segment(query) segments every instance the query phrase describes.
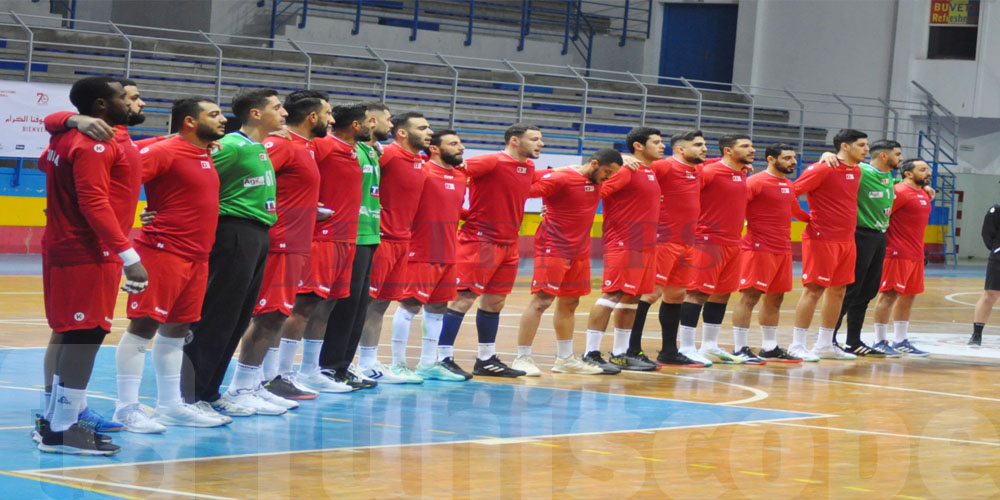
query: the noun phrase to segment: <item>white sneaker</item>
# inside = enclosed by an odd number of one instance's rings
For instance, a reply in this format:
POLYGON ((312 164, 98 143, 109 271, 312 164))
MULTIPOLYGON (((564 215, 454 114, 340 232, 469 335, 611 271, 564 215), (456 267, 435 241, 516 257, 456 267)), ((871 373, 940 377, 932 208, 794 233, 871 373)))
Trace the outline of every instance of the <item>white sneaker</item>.
POLYGON ((224 393, 215 401, 209 403, 210 407, 217 412, 232 417, 248 417, 256 414, 256 411, 252 408, 247 407, 238 403, 231 397, 224 393))
POLYGON ((287 373, 281 375, 282 379, 288 381, 292 386, 301 391, 307 393, 318 394, 319 391, 313 390, 302 383, 298 379, 298 373, 287 373))
POLYGON ((713 361, 711 360, 696 349, 682 349, 678 351, 687 357, 692 360, 705 365, 705 367, 713 366, 713 361))
POLYGON ((524 356, 517 356, 513 361, 509 367, 515 370, 520 370, 525 372, 525 376, 534 377, 540 377, 542 373, 530 355, 526 355, 524 356))
POLYGON ((746 362, 746 359, 735 355, 717 346, 703 346, 698 352, 701 354, 712 362, 724 364, 742 364, 746 362))
POLYGON ((423 378, 407 367, 405 363, 397 363, 390 366, 390 371, 396 376, 404 378, 407 383, 416 384, 420 384, 424 382, 423 378))
POLYGON ((124 425, 123 430, 136 433, 161 433, 165 432, 166 428, 148 415, 137 402, 124 406, 116 406, 112 420, 119 422, 124 425))
POLYGON ((281 397, 272 393, 261 385, 254 390, 254 394, 259 398, 277 406, 279 406, 289 410, 298 408, 299 404, 298 402, 281 397))
POLYGON ((845 351, 832 344, 829 344, 825 346, 818 346, 814 345, 812 352, 813 354, 821 359, 844 360, 856 360, 857 356, 851 353, 845 351))
POLYGON ((226 424, 230 423, 234 420, 229 416, 218 412, 213 408, 211 404, 205 401, 199 401, 190 406, 208 416, 222 420, 226 424))
POLYGON ((392 384, 404 384, 408 382, 406 378, 398 375, 380 362, 377 362, 371 367, 360 371, 366 377, 379 383, 392 384))
POLYGON ((351 363, 348 368, 348 372, 352 373, 359 379, 363 381, 370 382, 377 382, 376 380, 370 377, 365 375, 359 368, 355 363, 351 363))
POLYGON ((332 376, 328 376, 318 370, 313 373, 305 376, 300 372, 296 375, 296 383, 305 385, 308 389, 319 392, 326 393, 341 393, 352 392, 353 388, 349 385, 343 382, 336 381, 332 376))
POLYGON ((226 424, 223 420, 209 416, 190 405, 182 404, 167 408, 157 408, 155 418, 160 424, 175 426, 200 427, 217 427, 226 424))
POLYGON ((604 370, 596 365, 584 362, 579 358, 573 355, 567 358, 556 358, 552 371, 557 373, 578 374, 592 375, 603 374, 604 370))
POLYGON ((274 404, 257 396, 255 389, 240 389, 232 393, 228 391, 221 398, 227 398, 239 405, 253 410, 259 415, 279 416, 287 412, 286 408, 274 404))
POLYGON ((801 358, 805 362, 819 362, 821 359, 803 345, 794 345, 790 345, 787 351, 792 355, 801 358))

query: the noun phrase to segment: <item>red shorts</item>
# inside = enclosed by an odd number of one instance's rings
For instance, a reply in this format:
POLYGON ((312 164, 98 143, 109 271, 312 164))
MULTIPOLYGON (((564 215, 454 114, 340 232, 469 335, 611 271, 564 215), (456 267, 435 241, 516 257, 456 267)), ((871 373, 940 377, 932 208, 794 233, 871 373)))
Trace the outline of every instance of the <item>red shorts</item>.
POLYGON ((688 290, 697 290, 706 294, 722 294, 731 293, 739 289, 740 281, 741 249, 739 245, 722 245, 706 242, 700 242, 695 245, 693 263, 694 268, 693 277, 688 286, 688 290))
POLYGON ((149 286, 142 293, 129 295, 128 299, 127 318, 149 317, 160 323, 192 323, 200 320, 202 307, 206 290, 208 275, 208 259, 196 261, 162 250, 140 244, 135 246, 149 275, 149 286))
POLYGON ((763 251, 746 250, 742 254, 742 260, 739 289, 744 290, 750 288, 755 288, 765 293, 785 293, 791 291, 793 287, 792 255, 788 253, 778 253, 763 251))
POLYGON ((882 280, 878 291, 883 292, 894 289, 902 295, 915 295, 924 292, 924 262, 920 260, 899 258, 886 258, 883 263, 882 280))
POLYGON ((268 254, 262 283, 253 315, 258 315, 271 312, 278 311, 286 316, 290 316, 294 303, 295 297, 300 287, 304 285, 310 274, 309 254, 295 253, 274 252, 268 254))
POLYGON ((692 246, 683 243, 668 242, 656 244, 656 285, 687 287, 694 278, 694 269, 693 262, 694 250, 692 246))
POLYGON ((517 272, 519 257, 519 251, 517 243, 507 244, 497 244, 489 241, 467 240, 460 234, 458 239, 457 256, 458 289, 462 290, 466 289, 478 295, 482 294, 507 295, 512 291, 517 272))
POLYGON ((86 264, 66 266, 50 266, 43 262, 43 284, 45 312, 50 327, 57 333, 61 333, 74 330, 85 330, 100 328, 108 333, 111 329, 118 292, 122 277, 122 264, 118 262, 106 262, 97 264, 86 264))
POLYGON ((604 255, 604 267, 602 292, 607 293, 621 291, 629 295, 636 296, 653 292, 655 287, 655 270, 656 252, 654 246, 648 246, 645 251, 638 251, 621 248, 607 248, 604 255))
POLYGON ((844 241, 831 241, 802 238, 803 269, 802 280, 803 285, 813 283, 824 287, 841 286, 853 283, 854 279, 856 255, 856 248, 854 240, 844 241))
POLYGON ((542 291, 557 297, 582 297, 590 294, 590 261, 589 254, 570 259, 547 253, 543 253, 534 257, 534 268, 531 289, 531 293, 542 291))
POLYGON ((350 283, 356 244, 348 242, 318 241, 313 241, 311 246, 310 263, 310 273, 304 284, 298 289, 297 294, 314 294, 324 299, 331 298, 347 298, 350 294, 350 283))
POLYGON ((430 263, 407 261, 407 283, 403 295, 407 298, 412 297, 425 304, 434 303, 445 303, 457 298, 457 267, 453 264, 430 263))
POLYGON ((406 283, 407 279, 409 246, 407 241, 398 241, 382 240, 374 253, 370 281, 370 296, 378 300, 398 301, 405 297, 406 283))

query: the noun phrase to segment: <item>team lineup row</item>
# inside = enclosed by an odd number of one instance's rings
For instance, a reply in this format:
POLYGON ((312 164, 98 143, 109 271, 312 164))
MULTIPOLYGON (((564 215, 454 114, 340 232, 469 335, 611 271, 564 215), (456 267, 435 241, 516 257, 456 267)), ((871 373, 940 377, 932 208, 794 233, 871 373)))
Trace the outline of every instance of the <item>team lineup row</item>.
POLYGON ((47 224, 42 246, 46 315, 53 330, 45 362, 47 405, 32 434, 41 451, 109 456, 120 450, 104 432, 160 433, 172 425, 215 427, 249 415, 280 415, 323 392, 349 392, 385 383, 417 383, 430 379, 460 382, 477 376, 538 376, 530 349, 542 315, 553 303, 557 350, 554 372, 597 375, 670 366, 810 361, 922 353, 905 338, 912 298, 923 290, 923 236, 931 207, 930 168, 920 159, 903 160, 899 144, 884 140, 869 147, 866 134, 844 129, 834 139, 835 150, 792 181, 797 156, 791 145, 768 146, 766 170, 752 176, 755 151, 749 135, 725 135, 718 140, 722 158, 706 162, 707 146, 701 131, 681 131, 669 137, 670 157, 660 131, 643 126, 626 136, 628 155, 602 148, 580 166, 535 171, 534 162, 544 145, 539 127, 517 123, 506 130, 503 151, 466 159, 458 132, 432 129, 420 112, 395 115, 381 102, 331 106, 325 94, 308 90, 293 92, 282 102, 274 90, 243 91, 231 103, 239 129, 225 135, 227 120, 218 104, 202 97, 176 100, 171 111, 172 135, 133 142, 126 128, 142 122, 144 105, 134 81, 94 76, 75 83, 69 96, 79 113, 56 113, 45 119, 53 138, 39 165, 47 174, 47 224), (520 322, 517 356, 509 367, 497 357, 495 346, 501 309, 513 288, 519 257, 517 241, 526 198, 542 197, 546 211, 536 234, 532 299, 520 322), (116 352, 118 403, 109 421, 86 408, 86 391, 98 347, 110 329, 123 270, 129 323, 116 352), (580 297, 590 294, 590 228, 603 202, 603 293, 590 311, 584 355, 574 355, 573 324, 580 297), (776 343, 778 307, 792 285, 791 218, 808 222, 803 238, 803 296, 797 306, 793 343, 785 350, 776 343), (471 375, 455 363, 452 349, 462 321, 477 300, 478 355, 471 375), (659 300, 663 343, 655 362, 644 356, 640 341, 649 306, 659 300), (157 386, 156 414, 149 416, 139 403, 139 387, 150 339, 157 386), (864 245, 855 241, 870 222, 880 272, 855 278, 864 245), (400 303, 392 318, 392 364, 385 366, 376 358, 384 314, 393 301, 400 303), (719 348, 718 335, 731 293, 742 292, 734 313, 734 352, 719 348), (876 308, 877 345, 860 342, 860 319, 872 297, 881 292, 876 308), (422 309, 421 360, 409 369, 405 353, 411 322, 422 309), (764 342, 757 354, 746 345, 752 310, 763 296, 760 320, 764 342), (128 241, 141 186, 148 202, 139 236, 128 241), (805 339, 817 304, 824 295, 818 341, 808 350, 805 339), (614 340, 609 360, 602 358, 601 340, 613 316, 614 340), (849 336, 843 348, 832 339, 845 309, 849 336), (224 393, 221 384, 237 347, 241 350, 234 375, 224 393), (895 314, 894 343, 886 338, 890 310, 895 314), (701 347, 694 346, 699 315, 703 319, 701 347), (877 207, 865 216, 864 191, 877 207), (798 208, 800 194, 806 194, 810 212, 798 208))

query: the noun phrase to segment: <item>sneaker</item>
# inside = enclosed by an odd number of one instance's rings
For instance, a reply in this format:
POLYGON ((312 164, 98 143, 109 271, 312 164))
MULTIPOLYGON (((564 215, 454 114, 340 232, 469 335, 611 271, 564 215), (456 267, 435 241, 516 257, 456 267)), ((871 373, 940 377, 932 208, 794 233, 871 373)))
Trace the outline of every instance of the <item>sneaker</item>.
POLYGON ((255 389, 241 389, 233 393, 227 392, 222 395, 220 399, 228 399, 241 406, 252 409, 258 415, 278 416, 288 412, 285 407, 276 405, 268 401, 257 396, 255 389))
POLYGON ((734 352, 733 354, 743 359, 744 359, 745 364, 752 365, 764 365, 767 361, 753 353, 749 346, 743 346, 742 348, 734 352))
POLYGON ((742 364, 746 362, 742 357, 731 354, 729 352, 722 349, 717 346, 707 348, 703 346, 698 352, 710 361, 725 364, 742 364))
POLYGON ((455 362, 453 357, 446 357, 440 361, 441 365, 453 373, 464 376, 465 380, 469 380, 473 378, 473 375, 463 369, 455 362))
POLYGON ((698 363, 702 363, 705 367, 709 367, 713 365, 712 360, 705 356, 699 351, 696 349, 690 349, 686 350, 682 349, 679 352, 690 359, 698 363))
POLYGON ((857 343, 859 344, 851 345, 847 345, 842 349, 849 352, 859 357, 865 357, 882 358, 886 357, 884 353, 871 348, 862 342, 857 343))
POLYGON ((787 352, 792 356, 800 359, 806 362, 819 362, 821 359, 803 345, 794 345, 794 344, 789 347, 787 352))
POLYGON ((592 375, 603 374, 604 370, 597 365, 585 362, 574 355, 569 356, 571 357, 563 358, 556 357, 554 365, 552 369, 553 372, 569 374, 577 374, 592 375))
POLYGON ((224 393, 215 401, 209 402, 210 407, 215 411, 220 414, 232 417, 246 417, 256 415, 256 409, 240 404, 231 397, 224 393))
POLYGON ((776 346, 772 349, 766 351, 762 349, 758 351, 758 357, 768 362, 793 363, 802 363, 803 358, 794 355, 778 346, 776 346))
POLYGON ((622 370, 637 371, 652 371, 656 369, 656 364, 648 360, 641 351, 637 353, 627 352, 617 355, 612 354, 610 358, 610 362, 622 370))
POLYGON ((78 424, 83 428, 92 432, 99 433, 104 433, 117 432, 122 430, 124 426, 120 423, 115 421, 106 419, 96 412, 87 407, 78 415, 78 424))
POLYGON ((871 346, 871 349, 880 353, 885 357, 890 358, 897 358, 903 356, 900 352, 895 350, 888 342, 887 340, 883 340, 871 346))
POLYGON ((36 445, 42 442, 42 438, 41 434, 43 431, 43 429, 48 430, 49 422, 40 414, 35 414, 34 423, 34 427, 30 433, 32 440, 36 445))
POLYGON ((512 361, 511 368, 525 372, 525 376, 534 377, 541 377, 541 371, 530 355, 518 356, 512 361))
POLYGON ((463 382, 467 380, 464 375, 455 372, 447 368, 444 363, 439 361, 429 365, 418 363, 415 374, 426 380, 435 380, 448 381, 463 382))
POLYGON ((405 363, 397 363, 390 366, 390 371, 397 376, 405 379, 406 383, 417 384, 423 383, 423 378, 419 376, 412 370, 407 367, 405 363))
POLYGON ((903 340, 905 341, 893 344, 893 348, 899 352, 907 355, 912 356, 922 357, 929 356, 930 353, 919 349, 914 346, 910 343, 908 339, 903 340))
POLYGON ((364 375, 356 365, 352 363, 349 366, 347 370, 347 378, 350 382, 348 383, 360 384, 360 389, 369 389, 377 386, 377 381, 364 375))
POLYGON ((110 442, 110 438, 86 429, 76 422, 63 432, 56 432, 46 427, 41 433, 41 442, 36 446, 41 452, 93 456, 109 456, 117 453, 122 449, 110 442))
POLYGON ((655 361, 657 365, 661 366, 684 367, 696 368, 705 367, 705 364, 694 360, 679 352, 674 352, 660 351, 655 361))
POLYGON ((300 389, 289 380, 279 375, 265 385, 266 389, 275 395, 288 400, 310 400, 314 399, 318 396, 318 392, 300 389))
POLYGON ((603 374, 608 375, 620 374, 621 370, 618 366, 604 360, 599 351, 590 351, 583 356, 582 361, 594 365, 603 370, 603 374))
POLYGON ((857 359, 856 355, 846 351, 834 345, 830 344, 825 346, 815 346, 812 350, 813 354, 821 359, 826 359, 848 361, 857 359))
POLYGON ((407 378, 396 374, 391 370, 380 362, 376 362, 372 367, 366 369, 360 370, 361 374, 374 381, 389 384, 403 384, 408 382, 407 378))
POLYGON ((192 405, 184 404, 180 404, 167 408, 157 408, 154 418, 158 423, 163 425, 207 428, 208 427, 217 427, 225 424, 224 420, 207 415, 192 405))
POLYGON ((968 342, 967 345, 973 348, 980 348, 982 343, 982 333, 973 333, 968 342))
POLYGON ((222 420, 226 424, 230 423, 234 420, 229 416, 218 412, 213 408, 211 404, 205 401, 199 401, 191 405, 191 407, 199 411, 203 414, 208 416, 222 420))
POLYGON ((282 379, 290 383, 297 389, 304 392, 309 393, 317 393, 318 396, 318 391, 314 391, 308 387, 299 380, 299 374, 296 372, 290 372, 283 375, 282 379))
POLYGON ((299 407, 299 403, 295 401, 283 398, 269 391, 261 385, 254 390, 254 394, 259 398, 272 404, 289 410, 295 409, 299 407))
POLYGON ((356 389, 341 381, 337 380, 334 372, 330 370, 323 370, 314 372, 310 375, 303 377, 301 373, 297 374, 294 380, 298 383, 303 384, 309 389, 315 391, 325 393, 341 393, 350 392, 356 389))
POLYGON ((474 366, 473 375, 514 378, 526 375, 524 371, 512 369, 505 364, 495 355, 486 360, 477 359, 474 366))
POLYGON ((165 432, 166 428, 147 414, 138 403, 134 403, 128 405, 116 407, 113 417, 114 420, 122 422, 125 431, 136 433, 160 433, 165 432))

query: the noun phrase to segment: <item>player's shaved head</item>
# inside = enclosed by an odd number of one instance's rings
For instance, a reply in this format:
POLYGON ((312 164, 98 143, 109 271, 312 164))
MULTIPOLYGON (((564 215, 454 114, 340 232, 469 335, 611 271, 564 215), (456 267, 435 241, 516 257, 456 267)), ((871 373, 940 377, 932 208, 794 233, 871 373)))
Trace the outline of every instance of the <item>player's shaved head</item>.
POLYGON ((70 91, 69 97, 71 102, 77 109, 80 114, 87 115, 92 115, 94 111, 95 103, 100 99, 110 100, 117 95, 123 93, 122 85, 117 78, 102 76, 95 76, 81 79, 74 83, 70 91), (115 88, 116 84, 119 88, 115 88))

